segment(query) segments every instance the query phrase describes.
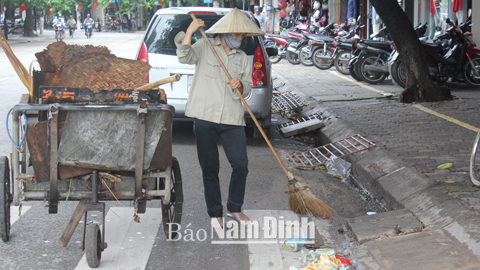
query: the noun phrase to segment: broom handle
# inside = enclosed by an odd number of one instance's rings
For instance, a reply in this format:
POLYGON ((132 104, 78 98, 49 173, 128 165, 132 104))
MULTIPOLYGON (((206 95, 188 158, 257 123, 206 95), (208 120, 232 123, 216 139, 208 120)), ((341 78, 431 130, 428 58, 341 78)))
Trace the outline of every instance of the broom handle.
MULTIPOLYGON (((242 95, 238 89, 234 89, 240 98, 245 107, 249 113, 251 117, 267 143, 276 158, 284 171, 286 175, 288 180, 292 180, 294 177, 287 169, 281 160, 279 156, 261 126, 242 95)), ((229 80, 233 80, 223 63, 210 41, 204 32, 202 28, 198 28, 203 37, 206 41, 227 76, 229 80)), ((193 20, 197 19, 194 14, 190 14, 193 20)))

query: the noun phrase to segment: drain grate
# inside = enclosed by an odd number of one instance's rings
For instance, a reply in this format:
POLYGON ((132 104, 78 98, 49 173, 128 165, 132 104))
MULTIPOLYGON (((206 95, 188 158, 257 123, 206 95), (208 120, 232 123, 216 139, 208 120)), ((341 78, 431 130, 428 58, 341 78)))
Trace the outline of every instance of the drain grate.
POLYGON ((286 85, 285 84, 284 82, 280 82, 278 83, 273 85, 273 89, 274 91, 278 91, 278 89, 286 85))
POLYGON ((277 128, 280 130, 287 127, 294 126, 299 124, 310 120, 317 119, 321 121, 323 121, 323 117, 321 113, 315 113, 315 114, 303 117, 296 120, 291 121, 286 123, 284 123, 277 125, 277 128))
POLYGON ((368 140, 362 136, 357 134, 341 140, 304 152, 292 153, 288 153, 289 157, 296 167, 301 168, 312 168, 317 166, 324 165, 332 155, 341 158, 350 155, 376 147, 375 143, 368 140))
POLYGON ((271 107, 272 113, 278 113, 284 116, 285 114, 289 114, 298 112, 302 107, 306 106, 304 102, 300 97, 295 94, 291 92, 285 92, 281 93, 273 94, 271 107))

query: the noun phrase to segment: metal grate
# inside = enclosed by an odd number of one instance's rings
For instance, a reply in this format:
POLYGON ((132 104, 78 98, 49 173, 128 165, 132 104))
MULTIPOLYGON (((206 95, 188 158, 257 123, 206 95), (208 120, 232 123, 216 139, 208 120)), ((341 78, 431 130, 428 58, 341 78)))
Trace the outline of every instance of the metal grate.
POLYGON ((313 119, 318 119, 321 121, 323 121, 323 117, 321 113, 315 113, 315 114, 303 117, 296 120, 291 121, 286 123, 284 123, 277 125, 277 127, 280 131, 283 128, 299 124, 313 119))
POLYGON ((273 89, 274 91, 278 91, 278 89, 286 85, 285 84, 284 82, 280 82, 278 83, 274 85, 273 84, 273 89))
POLYGON ((346 138, 323 146, 304 152, 292 153, 288 153, 289 157, 296 167, 303 168, 310 168, 322 165, 324 165, 331 156, 333 155, 340 158, 350 155, 376 147, 375 143, 372 142, 366 139, 362 136, 358 134, 351 136, 346 138))
POLYGON ((291 92, 284 92, 282 93, 274 94, 272 98, 272 105, 271 107, 272 113, 278 113, 282 115, 298 112, 300 108, 306 106, 304 102, 300 97, 295 94, 291 92))

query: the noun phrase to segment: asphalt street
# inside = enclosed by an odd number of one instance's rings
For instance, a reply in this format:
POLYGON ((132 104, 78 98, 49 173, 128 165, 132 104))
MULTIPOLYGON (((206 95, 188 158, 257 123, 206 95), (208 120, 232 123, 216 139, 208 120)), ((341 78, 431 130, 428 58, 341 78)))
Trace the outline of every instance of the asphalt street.
MULTIPOLYGON (((171 269, 180 267, 190 269, 287 269, 293 265, 300 268, 301 251, 296 253, 281 248, 286 236, 273 238, 276 243, 265 241, 263 236, 240 243, 215 242, 210 229, 210 222, 205 212, 200 172, 195 148, 191 122, 175 122, 173 132, 173 154, 179 160, 184 187, 185 202, 183 208, 181 239, 177 241, 167 241, 158 211, 161 201, 149 202, 146 214, 140 216, 141 224, 133 223, 133 202, 125 201, 120 205, 116 202, 107 202, 106 237, 108 247, 103 254, 100 269, 171 269), (206 231, 208 238, 202 238, 206 231)), ((49 216, 45 201, 23 201, 20 218, 18 208, 11 208, 12 224, 10 241, 0 244, 0 264, 2 269, 83 269, 85 265, 84 253, 77 248, 83 236, 83 222, 79 223, 68 246, 64 248, 59 245, 58 241, 77 204, 75 201, 60 202, 58 214, 49 216)), ((310 185, 312 192, 336 211, 337 219, 332 221, 309 219, 315 229, 314 234, 308 237, 317 244, 334 247, 340 255, 348 257, 356 241, 348 231, 346 219, 350 217, 362 216, 369 211, 384 211, 383 206, 365 200, 366 191, 350 185, 322 171, 296 170, 288 158, 288 153, 312 148, 312 144, 284 137, 276 130, 275 125, 290 120, 275 114, 272 122, 274 126, 269 133, 272 143, 289 170, 303 183, 310 185)), ((249 178, 244 208, 259 224, 258 230, 262 232, 266 221, 288 222, 301 221, 300 217, 288 210, 288 199, 284 192, 287 187, 285 175, 265 142, 253 139, 251 129, 247 129, 249 162, 249 178)), ((117 56, 133 59, 143 33, 94 33, 91 39, 87 39, 78 30, 72 39, 66 38, 66 43, 102 45, 107 46, 117 56)), ((21 95, 28 92, 18 78, 5 55, 1 53, 0 61, 4 70, 0 78, 0 88, 4 94, 0 104, 0 112, 6 116, 9 109, 19 102, 21 95)), ((48 44, 55 41, 53 31, 45 31, 43 36, 36 38, 12 36, 9 42, 13 51, 26 68, 39 66, 35 63, 35 53, 44 50, 48 44)), ((221 178, 225 180, 221 190, 226 194, 230 169, 221 149, 221 178)), ((6 131, 0 136, 4 143, 0 145, 0 155, 10 157, 12 147, 6 131)), ((100 215, 94 214, 88 217, 94 222, 100 223, 100 215)), ((0 125, 5 126, 5 117, 0 119, 0 125)), ((284 223, 276 223, 280 229, 284 223)))
MULTIPOLYGON (((287 153, 306 151, 319 145, 306 142, 311 136, 297 139, 285 138, 273 127, 268 135, 283 161, 300 182, 308 184, 314 194, 333 208, 338 216, 335 220, 309 219, 315 226, 315 235, 312 240, 317 244, 333 247, 340 256, 350 259, 356 270, 365 269, 479 269, 480 244, 478 228, 480 203, 479 189, 470 183, 468 174, 469 156, 476 133, 480 124, 477 89, 457 83, 448 83, 456 100, 424 104, 400 104, 397 99, 402 89, 387 80, 377 85, 370 85, 340 74, 333 68, 326 71, 300 65, 293 66, 284 60, 273 66, 274 83, 285 82, 279 92, 292 92, 304 99, 307 105, 303 108, 302 115, 321 112, 326 125, 317 134, 322 143, 329 143, 356 134, 361 134, 377 145, 373 149, 349 156, 346 160, 352 162, 352 176, 344 182, 328 174, 325 170, 295 169, 287 153), (455 165, 447 170, 437 170, 438 165, 451 162, 455 165), (375 211, 377 215, 365 215, 375 211)), ((183 179, 185 200, 182 222, 182 239, 178 241, 166 241, 159 212, 160 201, 149 202, 146 215, 141 215, 141 224, 132 222, 132 203, 127 201, 122 203, 108 202, 106 222, 109 248, 104 252, 100 269, 170 269, 175 268, 202 269, 287 269, 293 265, 300 268, 301 252, 296 253, 282 249, 282 237, 273 238, 279 243, 266 242, 264 235, 257 239, 247 239, 246 243, 227 243, 215 237, 202 240, 203 230, 211 237, 209 221, 205 213, 202 188, 191 122, 175 122, 173 133, 173 155, 179 159, 183 179)), ((44 201, 23 202, 22 216, 18 219, 18 209, 12 208, 12 234, 9 242, 0 244, 2 269, 85 269, 85 258, 77 246, 82 239, 82 226, 78 226, 69 245, 64 249, 57 242, 77 202, 61 202, 58 215, 49 215, 44 201)), ((268 217, 274 220, 297 221, 301 219, 288 210, 285 176, 264 141, 252 139, 252 130, 248 129, 249 179, 245 204, 246 212, 263 228, 268 217)), ((105 45, 119 57, 134 58, 142 33, 95 33, 90 41, 77 32, 71 43, 105 45)), ((26 91, 3 53, 0 60, 5 69, 0 78, 0 84, 4 97, 0 102, 0 111, 4 116, 26 91)), ((34 53, 42 50, 53 41, 53 32, 46 32, 44 37, 36 38, 13 37, 11 42, 13 50, 26 67, 35 59, 34 53)), ((222 150, 221 177, 225 182, 222 188, 225 195, 230 169, 222 150)), ((5 143, 0 145, 0 155, 9 157, 12 150, 7 133, 3 132, 0 137, 5 143)), ((271 121, 274 125, 290 121, 277 113, 271 121)), ((92 221, 98 222, 99 216, 91 216, 92 221)), ((5 120, 1 117, 0 124, 5 125, 5 120)))

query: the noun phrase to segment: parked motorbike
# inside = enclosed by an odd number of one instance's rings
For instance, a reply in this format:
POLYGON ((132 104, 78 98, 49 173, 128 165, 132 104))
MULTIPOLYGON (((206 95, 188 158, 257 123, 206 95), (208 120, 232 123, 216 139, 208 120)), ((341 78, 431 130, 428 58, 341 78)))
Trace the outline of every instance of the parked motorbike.
POLYGON ((341 73, 345 75, 349 75, 350 73, 348 68, 348 64, 351 58, 353 57, 352 52, 353 48, 352 47, 352 43, 354 39, 359 39, 358 35, 360 30, 364 28, 364 25, 357 25, 351 28, 349 34, 344 37, 337 37, 333 43, 333 46, 335 46, 335 53, 334 51, 335 58, 333 62, 336 69, 341 73))
POLYGON ((99 21, 97 21, 96 20, 95 25, 96 32, 100 32, 101 30, 101 26, 99 21))
POLYGON ((287 32, 287 37, 292 41, 288 43, 288 45, 286 51, 286 58, 291 64, 296 65, 300 64, 299 55, 299 50, 302 45, 306 44, 304 41, 305 37, 303 33, 299 33, 294 31, 290 31, 292 32, 287 32))
POLYGON ((277 49, 278 53, 276 56, 269 56, 271 63, 278 63, 282 59, 286 57, 286 55, 288 43, 292 41, 293 40, 289 39, 286 35, 266 34, 265 33, 265 38, 264 45, 265 43, 265 48, 274 47, 277 49))
POLYGON ((345 44, 347 40, 355 35, 355 31, 356 27, 352 27, 344 22, 336 31, 332 31, 328 36, 322 35, 321 39, 313 40, 309 41, 310 49, 312 52, 311 58, 314 65, 318 68, 324 70, 329 69, 335 64, 335 60, 338 54, 343 52, 341 50, 342 46, 337 47, 335 41, 340 39, 345 40, 345 44))
MULTIPOLYGON (((389 75, 387 61, 390 55, 393 50, 390 45, 390 41, 359 40, 358 40, 353 48, 352 57, 349 62, 349 74, 355 79, 359 81, 365 81, 374 84, 382 82, 389 75)), ((389 37, 387 28, 383 27, 377 34, 372 36, 374 39, 376 35, 386 36, 389 37)))
MULTIPOLYGON (((21 19, 16 19, 13 21, 7 19, 8 33, 11 34, 22 34, 24 30, 24 24, 21 19)), ((2 31, 6 32, 5 31, 5 26, 2 19, 1 25, 2 31)))
POLYGON ((333 40, 332 37, 338 33, 334 30, 334 24, 330 24, 327 27, 319 29, 320 28, 310 26, 310 30, 317 33, 321 32, 325 34, 316 34, 308 32, 306 33, 302 33, 302 38, 296 44, 292 43, 287 50, 293 54, 298 55, 299 62, 306 66, 310 66, 314 65, 312 58, 313 50, 318 47, 312 48, 312 46, 317 45, 319 46, 324 43, 324 40, 333 40))
POLYGON ((58 23, 54 26, 55 28, 55 37, 57 41, 62 41, 64 37, 65 34, 64 29, 64 25, 62 23, 58 23))
MULTIPOLYGON (((472 41, 470 32, 465 32, 461 29, 466 29, 471 23, 471 18, 469 17, 466 22, 459 26, 455 25, 448 18, 446 22, 450 27, 445 34, 439 36, 439 40, 436 42, 421 41, 425 52, 425 56, 429 65, 429 73, 437 80, 444 81, 450 77, 464 82, 471 86, 480 86, 480 50, 476 48, 476 44, 472 41), (447 40, 449 41, 444 44, 440 43, 447 40)), ((400 58, 396 55, 389 62, 392 72, 392 78, 402 87, 406 87, 406 74, 400 58)))

